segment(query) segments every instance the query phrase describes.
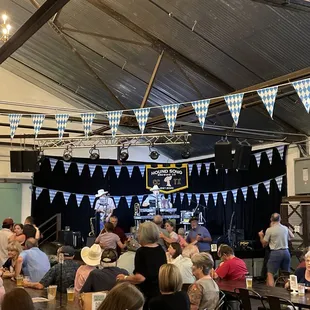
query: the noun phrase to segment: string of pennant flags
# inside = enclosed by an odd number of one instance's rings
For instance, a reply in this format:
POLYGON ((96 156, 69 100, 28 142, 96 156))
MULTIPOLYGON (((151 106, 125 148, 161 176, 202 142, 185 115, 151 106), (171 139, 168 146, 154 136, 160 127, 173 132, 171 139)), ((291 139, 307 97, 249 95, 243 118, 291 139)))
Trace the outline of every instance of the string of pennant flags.
MULTIPOLYGON (((112 111, 104 112, 99 111, 93 112, 81 113, 80 115, 85 135, 87 138, 92 130, 93 121, 97 114, 103 114, 107 116, 113 137, 116 135, 123 112, 128 111, 133 111, 135 115, 140 131, 143 135, 148 119, 150 109, 157 108, 161 108, 166 120, 170 133, 173 133, 177 115, 180 105, 186 105, 191 104, 195 112, 202 129, 203 129, 211 100, 216 99, 224 98, 231 115, 236 126, 238 125, 241 110, 244 96, 247 93, 257 92, 263 103, 271 118, 273 118, 274 107, 279 87, 287 85, 292 85, 309 114, 310 108, 310 78, 306 78, 298 81, 280 84, 276 86, 234 94, 195 101, 186 102, 155 107, 112 111)), ((62 139, 70 114, 56 114, 55 118, 59 139, 62 139)), ((13 139, 23 114, 9 114, 10 133, 11 139, 13 139)), ((33 114, 32 119, 34 130, 35 138, 37 138, 45 118, 45 114, 33 114)))
MULTIPOLYGON (((207 204, 212 195, 214 201, 214 205, 216 205, 220 194, 221 195, 225 204, 226 204, 228 193, 231 192, 235 203, 237 200, 238 191, 241 191, 245 200, 247 200, 247 195, 250 188, 252 188, 256 199, 258 196, 258 190, 260 185, 263 184, 267 191, 269 195, 270 191, 270 184, 272 180, 275 180, 279 191, 282 191, 283 175, 282 175, 272 179, 252 185, 236 189, 224 191, 207 193, 183 193, 183 192, 171 194, 172 201, 176 201, 177 195, 179 195, 182 204, 186 195, 189 202, 190 201, 199 202, 201 195, 203 195, 207 204), (189 200, 189 196, 191 197, 189 200)), ((81 203, 84 198, 88 198, 91 207, 93 206, 95 199, 95 195, 80 194, 51 189, 49 189, 42 187, 35 187, 34 191, 37 200, 41 194, 43 190, 48 191, 49 195, 51 205, 57 193, 61 193, 67 206, 69 199, 74 195, 78 206, 80 208, 81 203)), ((122 196, 111 196, 114 200, 116 206, 118 206, 121 199, 122 198, 126 199, 126 201, 129 207, 131 206, 133 197, 137 197, 140 204, 142 204, 143 200, 147 195, 122 196)))
MULTIPOLYGON (((142 176, 144 175, 145 169, 145 165, 123 165, 125 166, 111 165, 113 166, 108 165, 88 164, 74 162, 68 162, 52 158, 48 158, 51 167, 51 171, 53 171, 58 161, 62 163, 66 174, 67 173, 71 165, 76 163, 79 175, 81 175, 83 170, 86 165, 89 170, 91 178, 92 177, 97 167, 103 171, 101 172, 105 175, 110 167, 114 167, 115 172, 117 177, 119 177, 122 168, 126 168, 131 178, 134 167, 138 167, 142 176)), ((260 152, 254 153, 253 156, 255 156, 258 168, 260 166, 261 158, 263 153, 266 153, 270 164, 272 164, 273 152, 273 148, 260 152)), ((188 164, 189 174, 191 174, 194 166, 194 164, 197 168, 198 176, 201 172, 202 165, 205 165, 206 173, 209 174, 210 165, 215 163, 213 162, 206 162, 204 163, 188 164)), ((276 148, 282 160, 283 159, 284 153, 284 145, 276 147, 276 148)), ((226 171, 227 174, 227 168, 226 171)))

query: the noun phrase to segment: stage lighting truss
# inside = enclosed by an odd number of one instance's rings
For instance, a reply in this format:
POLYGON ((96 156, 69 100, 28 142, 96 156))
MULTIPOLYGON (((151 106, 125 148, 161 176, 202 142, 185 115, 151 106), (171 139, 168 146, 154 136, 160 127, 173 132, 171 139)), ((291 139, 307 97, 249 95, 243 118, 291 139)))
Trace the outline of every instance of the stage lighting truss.
POLYGON ((35 143, 37 148, 44 149, 57 148, 61 149, 74 148, 92 148, 95 144, 97 148, 110 147, 121 147, 125 145, 136 146, 147 146, 151 145, 153 146, 170 145, 189 144, 189 138, 191 135, 187 132, 177 132, 172 134, 166 133, 153 133, 129 135, 118 135, 114 137, 110 136, 99 136, 81 137, 63 138, 61 141, 57 138, 43 138, 35 139, 35 143))

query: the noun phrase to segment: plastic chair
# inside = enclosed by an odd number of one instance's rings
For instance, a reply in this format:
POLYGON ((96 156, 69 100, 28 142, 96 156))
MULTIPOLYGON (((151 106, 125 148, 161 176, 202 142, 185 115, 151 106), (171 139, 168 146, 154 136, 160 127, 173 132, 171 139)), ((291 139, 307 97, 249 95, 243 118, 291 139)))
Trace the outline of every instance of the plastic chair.
MULTIPOLYGON (((293 303, 289 300, 275 296, 267 296, 268 304, 269 302, 270 309, 275 310, 281 310, 284 308, 280 306, 282 305, 286 305, 291 307, 291 309, 296 310, 298 310, 297 309, 293 303)), ((289 309, 288 306, 287 309, 289 309)))
POLYGON ((263 298, 260 294, 255 291, 251 289, 251 290, 243 288, 236 288, 234 291, 238 296, 244 310, 251 310, 252 308, 250 297, 254 295, 258 299, 259 299, 262 305, 262 307, 258 307, 258 310, 263 310, 267 309, 263 302, 263 298))

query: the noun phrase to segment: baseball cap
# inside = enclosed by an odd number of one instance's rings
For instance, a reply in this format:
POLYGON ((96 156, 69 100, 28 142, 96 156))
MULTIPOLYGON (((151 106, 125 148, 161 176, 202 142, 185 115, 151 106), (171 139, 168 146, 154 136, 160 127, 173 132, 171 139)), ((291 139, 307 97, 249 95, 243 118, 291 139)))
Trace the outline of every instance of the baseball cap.
POLYGON ((65 257, 71 257, 75 255, 75 251, 73 247, 69 246, 63 246, 59 249, 59 253, 63 253, 65 257))
POLYGON ((14 223, 13 219, 11 218, 7 218, 3 220, 3 225, 13 225, 14 223))
POLYGON ((104 263, 113 263, 117 261, 118 257, 117 252, 113 249, 106 249, 102 252, 101 257, 101 262, 104 263))

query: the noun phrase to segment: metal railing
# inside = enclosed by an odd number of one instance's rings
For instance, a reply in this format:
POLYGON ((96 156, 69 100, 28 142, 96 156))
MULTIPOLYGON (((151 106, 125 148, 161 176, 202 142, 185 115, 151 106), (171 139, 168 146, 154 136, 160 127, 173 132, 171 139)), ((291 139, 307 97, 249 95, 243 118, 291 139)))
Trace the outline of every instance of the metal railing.
POLYGON ((58 233, 61 229, 61 213, 57 213, 39 226, 38 228, 40 229, 41 234, 44 237, 40 240, 39 245, 41 245, 45 243, 46 242, 52 242, 58 240, 58 233))

